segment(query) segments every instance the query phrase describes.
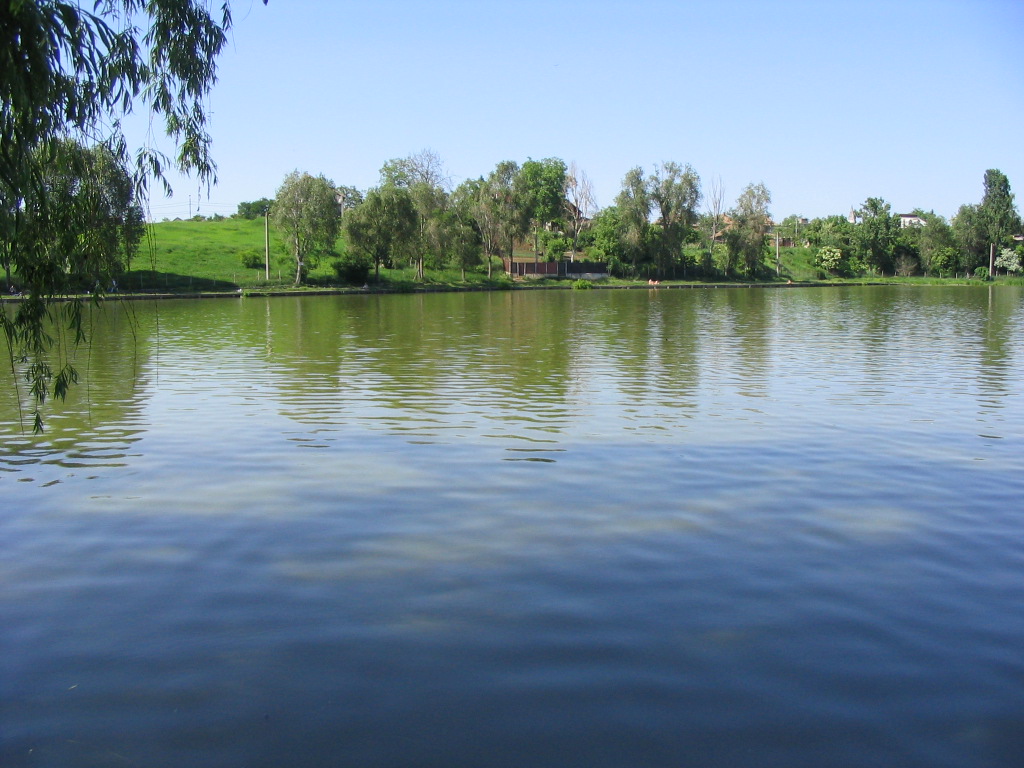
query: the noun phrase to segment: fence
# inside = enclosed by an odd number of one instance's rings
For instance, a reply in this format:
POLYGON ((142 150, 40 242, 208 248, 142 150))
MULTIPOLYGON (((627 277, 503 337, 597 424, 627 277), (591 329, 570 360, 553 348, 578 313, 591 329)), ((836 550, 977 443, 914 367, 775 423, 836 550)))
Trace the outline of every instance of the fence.
POLYGON ((506 258, 505 263, 505 269, 507 273, 515 277, 538 276, 569 277, 580 275, 607 275, 607 264, 602 262, 580 261, 539 262, 527 261, 511 262, 506 258))

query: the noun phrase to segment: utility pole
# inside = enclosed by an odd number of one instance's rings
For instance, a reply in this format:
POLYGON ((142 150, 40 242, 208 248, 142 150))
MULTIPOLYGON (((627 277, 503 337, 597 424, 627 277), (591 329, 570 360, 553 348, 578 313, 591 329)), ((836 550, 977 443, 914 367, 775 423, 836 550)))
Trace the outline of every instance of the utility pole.
POLYGON ((270 279, 269 266, 270 268, 269 251, 269 205, 265 210, 265 280, 269 283, 270 279))
POLYGON ((775 238, 776 260, 776 273, 778 277, 781 274, 780 257, 780 239, 779 228, 780 227, 776 226, 775 231, 775 238))

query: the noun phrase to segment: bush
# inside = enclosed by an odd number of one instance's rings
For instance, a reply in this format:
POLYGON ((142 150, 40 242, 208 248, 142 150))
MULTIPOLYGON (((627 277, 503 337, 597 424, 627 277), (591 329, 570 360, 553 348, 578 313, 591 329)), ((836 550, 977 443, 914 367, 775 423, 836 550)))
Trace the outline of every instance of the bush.
POLYGON ((828 272, 838 272, 842 263, 842 253, 840 249, 830 246, 823 246, 819 251, 817 257, 818 263, 822 269, 828 272))
POLYGON ((995 267, 1003 269, 1008 274, 1020 272, 1022 268, 1021 256, 1019 252, 1008 248, 1002 248, 1000 254, 995 260, 995 267))
POLYGON ((575 280, 572 284, 572 290, 588 290, 593 288, 591 281, 582 278, 575 280))
POLYGON ((260 269, 265 267, 265 254, 253 249, 248 249, 240 253, 241 262, 244 268, 249 269, 260 269))
POLYGON ((347 254, 332 261, 331 265, 339 281, 344 284, 353 285, 363 285, 367 283, 372 266, 369 260, 353 255, 347 254))
POLYGON ((989 280, 989 271, 987 267, 982 266, 975 269, 974 274, 974 278, 981 280, 989 280))

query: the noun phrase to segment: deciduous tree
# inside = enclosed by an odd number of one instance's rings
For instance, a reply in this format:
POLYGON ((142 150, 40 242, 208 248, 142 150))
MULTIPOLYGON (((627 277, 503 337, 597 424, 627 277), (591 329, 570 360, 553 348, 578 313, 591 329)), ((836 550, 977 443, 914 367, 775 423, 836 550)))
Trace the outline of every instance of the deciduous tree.
POLYGON ((916 240, 917 253, 922 273, 930 275, 938 275, 948 270, 951 265, 947 263, 954 245, 954 241, 951 229, 945 218, 933 212, 925 212, 920 209, 913 211, 925 221, 924 226, 907 228, 914 230, 913 235, 916 240))
POLYGON ((480 184, 474 213, 479 226, 487 260, 488 278, 492 275, 491 256, 503 256, 506 245, 508 258, 512 259, 515 239, 527 233, 529 219, 524 214, 525 208, 519 197, 516 181, 519 171, 519 165, 513 161, 501 161, 495 168, 480 184))
POLYGON ((570 165, 566 175, 566 195, 564 203, 564 216, 572 242, 572 255, 573 261, 578 250, 580 234, 590 221, 595 211, 596 205, 592 182, 584 171, 573 161, 570 165))
POLYGON ((628 171, 623 180, 621 190, 616 199, 616 206, 621 229, 622 246, 630 262, 633 275, 638 273, 640 264, 647 260, 649 239, 651 207, 652 203, 647 182, 642 168, 636 167, 628 171))
POLYGON ((682 255, 682 246, 697 220, 697 207, 701 197, 699 176, 689 164, 684 166, 672 161, 656 166, 648 181, 649 197, 652 205, 659 215, 660 233, 658 240, 656 257, 660 274, 668 275, 682 255))
POLYGON ((771 202, 771 195, 763 183, 748 185, 740 195, 735 206, 730 212, 731 224, 726 233, 726 242, 729 253, 729 271, 733 270, 738 260, 742 259, 747 277, 756 277, 760 271, 767 235, 771 225, 770 215, 768 207, 771 202))
POLYGON ((333 182, 321 175, 315 177, 295 170, 287 176, 277 192, 271 215, 296 263, 294 286, 301 286, 306 271, 315 265, 319 257, 333 250, 339 232, 340 218, 333 182))
POLYGON ((887 271, 892 272, 894 267, 896 241, 899 229, 898 217, 892 215, 890 204, 880 198, 867 198, 859 212, 862 221, 855 227, 855 243, 859 256, 867 264, 883 273, 887 271))
POLYGON ((957 270, 961 269, 969 273, 986 261, 987 236, 978 205, 966 204, 959 208, 951 223, 951 228, 954 242, 957 248, 957 261, 952 267, 957 270))
POLYGON ((249 220, 266 215, 269 211, 273 202, 271 199, 265 197, 254 201, 248 201, 239 203, 237 207, 237 216, 249 220))
MULTIPOLYGON (((983 198, 978 210, 980 221, 989 246, 990 262, 994 259, 994 254, 1007 244, 1009 237, 1018 232, 1022 223, 1014 205, 1014 196, 1010 189, 1010 185, 1006 175, 996 169, 990 169, 985 172, 983 198)), ((995 266, 990 263, 990 273, 995 266)))
POLYGON ((345 226, 350 248, 372 260, 375 272, 375 279, 379 280, 380 265, 388 263, 393 256, 406 255, 414 243, 417 236, 418 221, 414 202, 407 188, 390 185, 385 185, 368 191, 364 201, 346 217, 345 226))
POLYGON ((704 224, 708 239, 708 248, 703 258, 702 271, 705 276, 710 276, 715 271, 714 250, 716 241, 724 223, 725 205, 725 188, 719 176, 711 181, 705 201, 704 224))
POLYGON ((566 188, 566 164, 560 158, 547 158, 539 161, 529 159, 523 163, 516 177, 517 195, 519 202, 533 232, 535 256, 539 256, 539 230, 558 220, 563 214, 566 188))
POLYGON ((411 254, 415 261, 417 278, 422 280, 424 276, 424 261, 431 254, 437 264, 442 260, 443 219, 446 206, 450 181, 439 155, 432 150, 424 149, 418 153, 402 158, 389 160, 382 168, 380 174, 382 187, 390 185, 408 190, 416 210, 418 240, 411 254))

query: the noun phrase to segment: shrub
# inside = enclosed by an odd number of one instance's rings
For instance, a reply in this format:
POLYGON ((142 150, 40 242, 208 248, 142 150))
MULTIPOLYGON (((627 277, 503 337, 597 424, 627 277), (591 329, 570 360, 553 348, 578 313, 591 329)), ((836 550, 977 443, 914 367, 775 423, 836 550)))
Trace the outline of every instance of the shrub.
POLYGON ((265 267, 265 255, 255 249, 248 249, 240 253, 241 262, 244 268, 249 269, 259 269, 265 267))
POLYGON ((841 266, 842 260, 842 253, 840 249, 830 246, 823 246, 819 251, 817 256, 818 262, 821 268, 829 272, 837 272, 841 266))
POLYGON ((995 267, 1005 270, 1007 274, 1020 272, 1022 268, 1021 255, 1016 251, 1006 248, 1000 250, 1000 254, 995 260, 995 267))
POLYGON ((575 280, 572 284, 572 290, 588 290, 593 288, 591 281, 582 278, 575 280))
POLYGON ((353 285, 363 285, 367 283, 371 269, 371 264, 369 260, 351 254, 347 254, 332 261, 331 265, 339 281, 344 284, 353 285))
POLYGON ((982 266, 975 269, 974 274, 974 278, 981 280, 988 280, 989 276, 989 271, 987 267, 982 266))

